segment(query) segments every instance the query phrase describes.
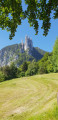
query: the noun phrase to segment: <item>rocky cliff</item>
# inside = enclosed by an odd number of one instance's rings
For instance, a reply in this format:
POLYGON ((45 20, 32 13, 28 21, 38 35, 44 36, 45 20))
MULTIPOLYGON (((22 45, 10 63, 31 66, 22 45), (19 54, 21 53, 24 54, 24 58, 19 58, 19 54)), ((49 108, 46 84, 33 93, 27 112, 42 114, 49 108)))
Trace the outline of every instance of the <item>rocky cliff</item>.
POLYGON ((21 44, 13 44, 15 45, 8 46, 0 50, 0 67, 7 65, 10 65, 11 62, 15 62, 15 63, 18 67, 21 63, 22 65, 22 62, 27 61, 32 61, 34 58, 36 61, 42 58, 45 53, 46 52, 38 48, 33 47, 33 49, 28 52, 28 49, 22 53, 21 52, 21 46, 22 48, 21 44))

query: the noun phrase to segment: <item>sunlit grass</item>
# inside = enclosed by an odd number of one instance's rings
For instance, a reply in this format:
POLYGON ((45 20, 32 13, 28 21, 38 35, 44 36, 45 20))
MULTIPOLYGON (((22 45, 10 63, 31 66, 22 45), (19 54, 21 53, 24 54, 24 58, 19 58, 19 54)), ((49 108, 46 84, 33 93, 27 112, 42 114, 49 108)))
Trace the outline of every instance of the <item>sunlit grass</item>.
POLYGON ((57 100, 58 84, 58 73, 50 73, 52 74, 37 75, 29 77, 20 78, 7 81, 0 83, 0 120, 58 120, 58 116, 57 112, 58 114, 57 100))

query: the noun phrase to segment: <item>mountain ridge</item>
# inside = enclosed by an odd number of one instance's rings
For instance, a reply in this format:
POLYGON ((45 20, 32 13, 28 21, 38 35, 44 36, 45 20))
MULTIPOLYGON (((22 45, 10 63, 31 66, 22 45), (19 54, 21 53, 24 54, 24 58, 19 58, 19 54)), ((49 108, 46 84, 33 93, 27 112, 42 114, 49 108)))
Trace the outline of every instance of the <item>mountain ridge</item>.
POLYGON ((33 49, 32 50, 28 49, 22 53, 21 50, 21 46, 22 48, 21 44, 20 42, 20 44, 16 44, 10 45, 5 47, 0 50, 0 67, 7 65, 10 65, 12 63, 10 62, 15 62, 15 63, 18 67, 21 63, 22 65, 22 62, 27 61, 32 61, 34 59, 37 61, 41 59, 45 53, 46 51, 43 50, 37 47, 33 47, 33 49), (21 59, 22 59, 22 60, 21 61, 21 59), (20 61, 20 62, 19 63, 19 61, 20 61))

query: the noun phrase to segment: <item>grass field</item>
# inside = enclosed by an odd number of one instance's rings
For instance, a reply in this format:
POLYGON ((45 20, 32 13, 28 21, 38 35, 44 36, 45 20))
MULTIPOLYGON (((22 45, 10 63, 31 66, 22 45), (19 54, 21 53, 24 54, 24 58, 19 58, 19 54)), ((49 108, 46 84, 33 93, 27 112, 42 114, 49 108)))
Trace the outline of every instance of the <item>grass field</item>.
POLYGON ((52 74, 37 75, 29 77, 25 77, 11 80, 3 82, 0 83, 0 120, 58 120, 58 111, 57 100, 58 84, 58 73, 50 73, 52 74))

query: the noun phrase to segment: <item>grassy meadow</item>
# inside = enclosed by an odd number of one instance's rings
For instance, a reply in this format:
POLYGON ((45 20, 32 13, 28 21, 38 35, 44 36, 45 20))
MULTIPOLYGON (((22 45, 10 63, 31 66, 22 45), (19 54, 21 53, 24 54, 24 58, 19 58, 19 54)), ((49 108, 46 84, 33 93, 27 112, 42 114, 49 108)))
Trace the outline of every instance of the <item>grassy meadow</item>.
POLYGON ((58 84, 58 73, 51 73, 51 74, 35 75, 30 77, 26 77, 14 79, 8 81, 2 82, 0 84, 0 120, 58 120, 58 111, 57 100, 58 84))

